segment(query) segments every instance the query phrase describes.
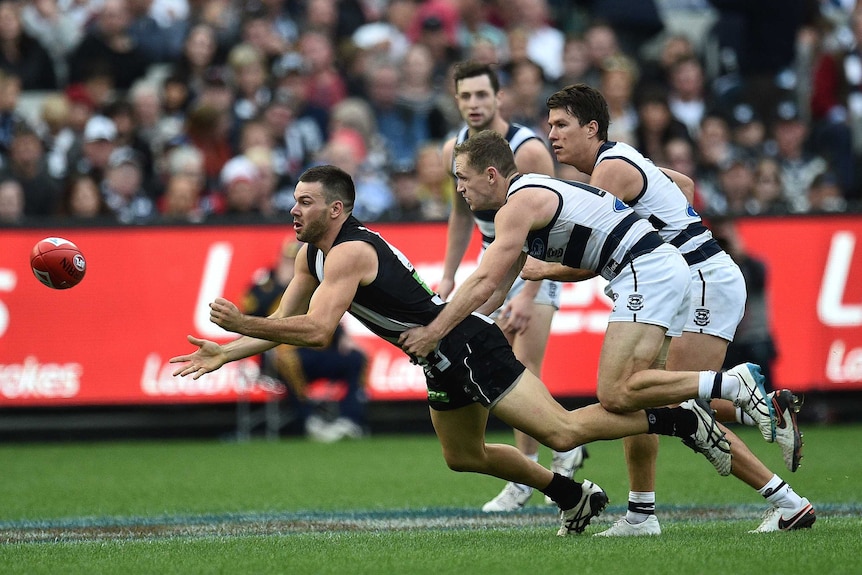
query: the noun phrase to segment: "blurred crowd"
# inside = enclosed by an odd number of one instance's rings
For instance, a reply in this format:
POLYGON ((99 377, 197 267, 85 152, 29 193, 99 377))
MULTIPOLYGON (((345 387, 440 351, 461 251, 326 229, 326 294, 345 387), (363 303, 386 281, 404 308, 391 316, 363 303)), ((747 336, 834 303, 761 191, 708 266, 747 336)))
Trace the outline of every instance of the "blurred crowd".
MULTIPOLYGON (((445 220, 455 185, 440 156, 440 143, 462 124, 450 77, 453 64, 469 59, 496 64, 503 82, 502 117, 547 133, 545 98, 558 88, 581 81, 599 87, 610 105, 610 139, 633 144, 656 163, 690 175, 697 182, 696 208, 707 216, 858 211, 862 193, 862 8, 847 0, 0 0, 0 224, 19 225, 59 216, 70 222, 177 223, 252 221, 283 216, 292 208, 295 179, 311 165, 330 162, 352 174, 357 184, 356 216, 365 221, 445 220)), ((570 167, 559 166, 560 177, 584 179, 570 167)))

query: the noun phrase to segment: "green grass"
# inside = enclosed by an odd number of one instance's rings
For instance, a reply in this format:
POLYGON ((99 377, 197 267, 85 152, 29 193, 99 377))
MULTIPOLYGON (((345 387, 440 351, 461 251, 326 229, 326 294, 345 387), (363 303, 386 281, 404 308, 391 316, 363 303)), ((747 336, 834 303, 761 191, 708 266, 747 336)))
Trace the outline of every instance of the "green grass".
MULTIPOLYGON (((536 493, 523 525, 499 525, 474 512, 503 485, 497 479, 447 470, 434 436, 381 436, 355 442, 324 445, 293 439, 243 444, 183 441, 1 445, 0 455, 0 573, 322 573, 415 574, 594 573, 857 573, 862 536, 860 483, 862 460, 858 455, 862 426, 807 428, 804 466, 794 475, 784 469, 778 447, 765 444, 753 430, 736 430, 760 458, 818 507, 818 521, 810 531, 751 535, 764 499, 734 478, 718 478, 710 465, 674 440, 663 440, 657 480, 659 512, 664 533, 658 538, 608 540, 589 537, 623 512, 628 488, 620 441, 593 444, 585 468, 577 476, 598 482, 611 497, 611 507, 581 537, 555 538, 556 520, 536 493), (405 518, 445 518, 449 513, 473 517, 471 526, 390 527, 405 518), (41 528, 50 534, 40 542, 20 543, 16 533, 38 533, 41 528), (379 526, 340 525, 349 518, 381 519, 379 526), (167 535, 163 525, 178 528, 167 535)), ((511 434, 493 434, 492 440, 510 442, 511 434)))

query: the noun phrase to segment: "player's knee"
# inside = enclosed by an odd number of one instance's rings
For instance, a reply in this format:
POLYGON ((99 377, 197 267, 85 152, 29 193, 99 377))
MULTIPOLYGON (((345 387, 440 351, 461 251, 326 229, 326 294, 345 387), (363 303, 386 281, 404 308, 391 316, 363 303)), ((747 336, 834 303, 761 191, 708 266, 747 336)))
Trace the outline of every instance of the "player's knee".
POLYGON ((476 471, 477 467, 475 459, 462 452, 452 451, 444 451, 444 459, 450 470, 457 472, 469 472, 476 471))
POLYGON ((578 445, 578 439, 566 429, 555 429, 547 434, 542 438, 535 438, 543 444, 553 450, 561 452, 570 450, 578 445))
POLYGON ((597 397, 602 407, 607 411, 614 413, 624 413, 628 411, 627 404, 628 406, 627 395, 622 389, 616 388, 612 390, 598 390, 597 397))

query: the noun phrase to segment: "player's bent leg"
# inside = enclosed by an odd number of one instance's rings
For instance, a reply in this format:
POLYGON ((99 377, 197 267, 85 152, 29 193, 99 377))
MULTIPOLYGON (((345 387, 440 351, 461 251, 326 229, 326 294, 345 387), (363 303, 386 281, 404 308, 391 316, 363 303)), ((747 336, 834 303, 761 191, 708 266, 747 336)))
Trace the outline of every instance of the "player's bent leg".
POLYGON ((509 445, 485 443, 485 431, 488 415, 487 409, 478 404, 472 404, 461 408, 447 411, 430 410, 432 423, 441 445, 444 459, 451 470, 461 472, 472 472, 490 475, 506 480, 525 484, 537 488, 542 488, 550 482, 553 476, 549 470, 526 458, 514 447, 509 445))
POLYGON ((667 405, 673 401, 658 401, 649 405, 637 405, 642 403, 639 391, 630 390, 628 383, 633 374, 650 368, 658 356, 665 339, 665 329, 655 325, 629 322, 610 322, 607 328, 600 354, 597 383, 597 397, 604 408, 612 412, 623 412, 634 411, 643 407, 667 405))

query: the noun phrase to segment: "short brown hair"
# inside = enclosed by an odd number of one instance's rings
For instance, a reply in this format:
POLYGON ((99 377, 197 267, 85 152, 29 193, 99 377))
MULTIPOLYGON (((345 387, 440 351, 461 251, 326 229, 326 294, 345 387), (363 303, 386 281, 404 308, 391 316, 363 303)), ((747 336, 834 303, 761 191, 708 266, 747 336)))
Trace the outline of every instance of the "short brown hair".
POLYGON ((495 167, 505 178, 517 172, 514 156, 508 141, 498 133, 492 130, 483 130, 456 146, 454 150, 454 155, 465 154, 469 156, 468 166, 480 171, 490 167, 495 167))

